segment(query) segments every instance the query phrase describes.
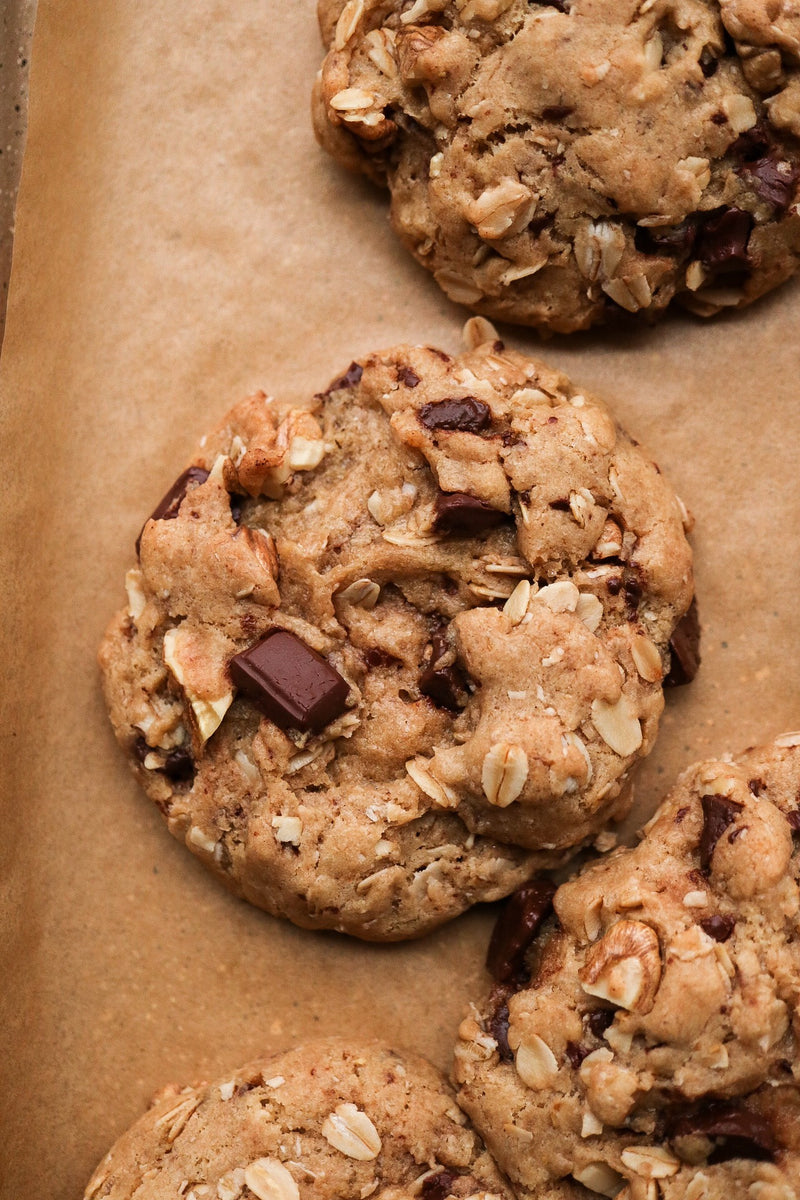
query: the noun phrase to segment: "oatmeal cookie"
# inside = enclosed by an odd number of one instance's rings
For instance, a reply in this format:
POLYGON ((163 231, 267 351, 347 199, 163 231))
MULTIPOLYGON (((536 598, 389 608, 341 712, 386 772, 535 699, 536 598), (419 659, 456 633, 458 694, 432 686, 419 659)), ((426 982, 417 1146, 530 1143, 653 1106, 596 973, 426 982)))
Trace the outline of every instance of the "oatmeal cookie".
POLYGON ((684 532, 685 510, 642 449, 617 427, 603 404, 579 392, 557 371, 502 347, 485 321, 468 323, 475 348, 455 358, 433 348, 404 346, 362 358, 305 408, 290 408, 259 394, 240 402, 208 438, 141 531, 138 565, 127 576, 129 602, 107 631, 100 657, 112 722, 139 778, 178 838, 247 900, 304 926, 336 929, 379 940, 418 936, 478 901, 506 896, 538 866, 553 865, 629 807, 628 770, 652 746, 663 702, 662 683, 694 673, 691 553, 684 532))
POLYGON ((455 1102, 451 1089, 429 1063, 413 1055, 402 1055, 376 1042, 353 1046, 331 1038, 255 1062, 221 1080, 182 1089, 166 1088, 145 1116, 123 1135, 98 1167, 85 1192, 84 1200, 277 1200, 339 1200, 373 1196, 380 1200, 469 1200, 513 1200, 513 1194, 455 1102))
POLYGON ((328 52, 315 90, 314 115, 318 139, 334 157, 390 189, 393 225, 410 251, 454 301, 496 318, 562 332, 582 329, 623 311, 654 317, 676 298, 701 316, 747 304, 794 274, 800 261, 800 11, 796 5, 740 0, 358 0, 319 0, 320 23, 328 52))
POLYGON ((637 848, 616 850, 558 889, 536 881, 510 900, 491 942, 489 964, 498 982, 482 1012, 464 1020, 455 1060, 461 1103, 522 1198, 577 1200, 596 1194, 627 1200, 794 1200, 800 1193, 800 844, 800 732, 731 760, 701 762, 685 773, 648 826, 637 848))

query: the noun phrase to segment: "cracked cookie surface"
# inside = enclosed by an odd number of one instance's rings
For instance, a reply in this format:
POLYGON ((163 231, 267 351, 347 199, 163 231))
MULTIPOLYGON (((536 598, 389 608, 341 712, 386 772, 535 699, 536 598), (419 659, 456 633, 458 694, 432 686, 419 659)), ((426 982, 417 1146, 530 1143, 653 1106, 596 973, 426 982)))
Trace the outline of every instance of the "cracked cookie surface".
POLYGON ((796 4, 756 3, 749 0, 347 0, 319 0, 320 25, 328 52, 315 91, 315 128, 320 142, 334 157, 391 189, 393 224, 407 247, 453 300, 492 317, 564 332, 585 328, 623 310, 652 318, 676 298, 701 316, 749 303, 794 274, 800 261, 800 12, 796 4))
POLYGON ((800 906, 800 735, 795 732, 731 761, 705 761, 686 771, 647 827, 641 844, 598 860, 555 892, 555 919, 545 916, 554 889, 540 882, 511 901, 494 934, 489 962, 498 981, 483 1011, 464 1020, 455 1062, 461 1102, 522 1197, 574 1200, 595 1194, 635 1200, 788 1200, 800 1194, 800 948, 797 935, 800 906))
POLYGON ((372 1042, 354 1046, 340 1039, 327 1039, 255 1062, 214 1083, 164 1090, 146 1115, 122 1136, 98 1167, 85 1192, 84 1200, 152 1200, 300 1200, 343 1200, 370 1196, 391 1200, 417 1197, 421 1200, 513 1200, 513 1194, 458 1107, 448 1084, 427 1061, 372 1042))
POLYGON ((259 394, 233 408, 141 530, 138 566, 127 575, 129 604, 110 625, 100 655, 111 720, 142 785, 164 814, 172 832, 246 900, 306 927, 334 928, 378 941, 417 936, 478 902, 506 896, 538 867, 554 865, 629 807, 628 770, 654 743, 666 675, 690 675, 695 667, 679 636, 693 616, 691 554, 684 533, 685 511, 651 460, 614 422, 604 404, 578 392, 562 374, 482 337, 495 331, 479 318, 467 324, 474 347, 457 358, 427 347, 401 347, 362 358, 304 409, 291 409, 259 394))

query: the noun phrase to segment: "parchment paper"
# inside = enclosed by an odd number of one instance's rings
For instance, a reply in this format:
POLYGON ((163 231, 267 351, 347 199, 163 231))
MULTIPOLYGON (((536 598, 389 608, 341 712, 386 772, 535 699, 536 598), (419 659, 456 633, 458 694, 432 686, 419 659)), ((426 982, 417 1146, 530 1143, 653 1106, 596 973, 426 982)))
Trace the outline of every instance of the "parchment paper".
MULTIPOLYGON (((106 621, 123 599, 122 581, 141 522, 181 468, 195 440, 231 403, 255 387, 296 398, 324 387, 356 354, 401 341, 428 341, 456 351, 464 317, 394 242, 381 193, 326 161, 310 131, 308 92, 321 57, 313 1, 107 0, 41 0, 34 44, 29 138, 22 183, 2 377, 3 662, 2 965, 1 1195, 6 1200, 77 1200, 96 1162, 160 1085, 221 1074, 250 1057, 325 1032, 379 1035, 448 1066, 458 1020, 483 983, 482 960, 493 911, 473 912, 420 943, 382 948, 296 930, 231 899, 168 834, 158 813, 138 791, 114 743, 100 697, 94 654, 106 621)), ((510 344, 542 355, 612 401, 623 423, 650 447, 696 517, 697 578, 704 632, 704 665, 694 686, 671 694, 656 749, 639 776, 637 813, 648 813, 679 770, 703 755, 738 749, 800 724, 798 398, 800 287, 795 283, 741 314, 706 325, 681 314, 650 330, 541 341, 531 332, 503 330, 510 344)))

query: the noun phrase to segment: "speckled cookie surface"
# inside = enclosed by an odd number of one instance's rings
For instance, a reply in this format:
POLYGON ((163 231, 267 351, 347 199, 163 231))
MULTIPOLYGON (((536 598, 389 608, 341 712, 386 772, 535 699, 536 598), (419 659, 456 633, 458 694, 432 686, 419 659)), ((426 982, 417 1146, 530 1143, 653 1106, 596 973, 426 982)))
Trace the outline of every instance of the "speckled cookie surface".
POLYGON ((675 297, 703 316, 748 303, 789 277, 800 263, 800 11, 797 4, 729 0, 350 0, 319 0, 320 22, 328 51, 314 98, 317 137, 336 158, 390 187, 393 224, 406 245, 453 300, 496 318, 567 332, 587 327, 623 310, 653 317, 675 297))
MULTIPOLYGON (((800 1194, 800 891, 800 734, 790 734, 732 761, 707 761, 685 772, 635 849, 615 851, 557 890, 554 901, 558 923, 546 917, 527 949, 516 896, 494 936, 490 958, 498 982, 483 1014, 463 1022, 456 1060, 462 1104, 523 1197, 578 1199, 595 1193, 637 1200, 791 1200, 800 1194)), ((543 916, 546 893, 527 901, 528 915, 543 916)))
POLYGON ((99 1166, 85 1192, 85 1200, 299 1200, 364 1200, 371 1196, 388 1200, 448 1200, 514 1200, 511 1192, 455 1102, 452 1091, 434 1068, 416 1056, 399 1054, 377 1043, 352 1046, 330 1038, 252 1064, 221 1080, 184 1089, 168 1088, 144 1117, 119 1140, 99 1166))
POLYGON ((129 605, 111 623, 100 654, 112 722, 139 778, 177 836, 247 900, 305 926, 335 928, 376 940, 415 936, 479 901, 507 895, 538 865, 552 864, 628 808, 627 772, 652 745, 663 703, 662 676, 687 667, 678 637, 692 597, 691 554, 684 535, 685 512, 652 461, 618 428, 602 403, 581 394, 559 373, 488 340, 456 359, 427 347, 403 347, 364 357, 301 411, 257 395, 237 405, 200 447, 190 467, 142 529, 138 566, 128 574, 129 605))

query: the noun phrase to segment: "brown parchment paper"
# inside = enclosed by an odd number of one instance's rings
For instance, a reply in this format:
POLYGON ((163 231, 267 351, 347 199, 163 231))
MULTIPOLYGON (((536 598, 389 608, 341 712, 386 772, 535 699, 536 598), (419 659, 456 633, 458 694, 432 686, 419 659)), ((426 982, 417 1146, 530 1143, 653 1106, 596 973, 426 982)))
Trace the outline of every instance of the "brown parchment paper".
MULTIPOLYGON (((232 900, 168 834, 157 812, 138 791, 113 740, 100 699, 95 653, 104 624, 123 599, 122 581, 141 522, 181 468, 196 438, 233 402, 253 387, 297 397, 320 389, 358 354, 399 341, 429 341, 457 350, 464 316, 395 244, 382 195, 323 158, 310 133, 308 92, 321 57, 313 1, 40 0, 32 63, 30 127, 19 206, 2 377, 2 833, 0 849, 2 1032, 0 1194, 4 1200, 77 1200, 96 1161, 163 1083, 215 1076, 255 1055, 322 1033, 378 1035, 426 1054, 446 1069, 458 1020, 480 987, 492 911, 473 912, 419 943, 384 948, 297 930, 232 900)), ((679 770, 701 755, 737 749, 800 725, 798 408, 800 287, 794 283, 743 313, 708 324, 678 314, 654 329, 542 341, 527 331, 503 330, 511 344, 544 356, 610 399, 632 433, 648 444, 696 517, 697 578, 704 632, 704 664, 694 687, 670 694, 658 745, 637 779, 637 813, 648 813, 679 770)))

